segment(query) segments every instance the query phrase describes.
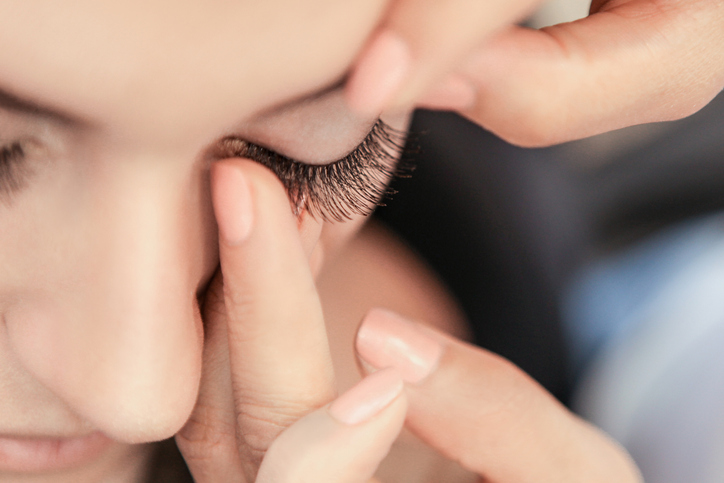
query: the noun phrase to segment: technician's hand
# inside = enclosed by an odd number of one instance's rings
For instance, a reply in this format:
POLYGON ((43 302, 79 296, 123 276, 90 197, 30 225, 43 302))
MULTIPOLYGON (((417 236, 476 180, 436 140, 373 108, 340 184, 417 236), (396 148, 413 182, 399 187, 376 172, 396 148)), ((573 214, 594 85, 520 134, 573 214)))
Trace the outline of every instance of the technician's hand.
MULTIPOLYGON (((405 390, 408 400, 407 426, 429 444, 477 475, 487 483, 511 483, 549 481, 559 483, 642 483, 641 476, 629 457, 618 445, 596 429, 574 416, 518 368, 497 356, 382 310, 373 310, 366 317, 358 333, 356 345, 362 366, 373 373, 360 386, 325 409, 305 417, 284 431, 271 446, 259 473, 259 482, 290 483, 309 481, 340 483, 360 480, 355 478, 361 471, 367 477, 371 465, 358 463, 366 457, 377 463, 380 453, 372 453, 373 446, 356 445, 353 449, 365 457, 356 460, 343 448, 362 427, 366 437, 375 438, 375 430, 391 435, 391 429, 383 424, 342 425, 334 419, 335 408, 367 392, 363 385, 371 387, 387 384, 376 381, 394 380, 401 375, 407 383, 405 390)), ((419 483, 438 483, 433 475, 427 475, 419 483)))
MULTIPOLYGON (((479 476, 481 482, 494 483, 550 482, 563 483, 642 483, 640 475, 625 451, 596 429, 574 416, 521 370, 499 357, 378 308, 368 314, 358 332, 356 346, 362 366, 376 375, 395 369, 405 378, 408 401, 407 426, 430 445, 479 476)), ((314 439, 317 429, 310 424, 295 433, 296 444, 286 444, 284 453, 311 460, 325 461, 325 452, 307 450, 302 441, 314 439)), ((278 480, 282 481, 321 481, 336 483, 346 480, 278 480)), ((424 479, 421 483, 438 483, 432 479, 424 479)), ((328 451, 329 461, 335 454, 328 451)))
POLYGON ((520 369, 498 356, 383 310, 375 309, 368 314, 358 332, 356 346, 361 365, 369 370, 395 367, 405 378, 408 401, 407 426, 430 445, 482 477, 482 481, 493 483, 543 482, 570 483, 633 483, 642 481, 637 469, 628 456, 618 445, 599 431, 571 413, 520 369))
POLYGON ((512 143, 530 146, 554 144, 636 124, 682 118, 704 107, 724 86, 724 2, 710 0, 594 0, 588 18, 539 30, 514 27, 540 0, 453 0, 447 1, 393 0, 389 12, 360 55, 345 89, 350 106, 361 112, 377 113, 387 109, 416 104, 423 107, 454 109, 512 143))
POLYGON ((284 188, 272 173, 253 161, 237 159, 217 162, 212 169, 213 202, 220 233, 221 276, 215 277, 204 304, 205 336, 203 373, 198 401, 191 418, 175 439, 197 483, 302 481, 367 483, 403 425, 406 407, 400 374, 390 369, 367 378, 335 400, 335 382, 323 316, 308 261, 284 188))

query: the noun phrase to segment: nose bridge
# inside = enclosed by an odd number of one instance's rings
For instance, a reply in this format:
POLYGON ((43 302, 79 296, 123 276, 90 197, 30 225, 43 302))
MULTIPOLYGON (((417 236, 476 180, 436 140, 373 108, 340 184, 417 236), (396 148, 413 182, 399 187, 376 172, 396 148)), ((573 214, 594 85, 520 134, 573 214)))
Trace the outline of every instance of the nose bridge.
POLYGON ((140 318, 162 307, 170 308, 164 299, 188 291, 193 260, 185 256, 191 231, 184 219, 184 214, 193 209, 189 200, 180 194, 184 192, 183 179, 157 166, 144 166, 144 169, 118 169, 106 185, 109 192, 104 193, 94 216, 97 221, 94 225, 98 228, 94 249, 98 262, 98 276, 104 278, 103 295, 98 295, 119 311, 135 311, 140 318))
POLYGON ((202 341, 201 321, 195 301, 196 286, 202 270, 199 260, 203 252, 202 239, 196 234, 204 229, 198 225, 199 196, 193 196, 192 182, 171 165, 158 160, 133 159, 117 165, 104 174, 92 208, 89 255, 92 265, 91 274, 70 312, 69 331, 62 338, 64 363, 70 362, 55 388, 79 411, 105 430, 123 439, 134 440, 168 436, 179 427, 192 407, 199 373, 202 341), (146 435, 134 433, 127 434, 130 422, 133 431, 150 432, 146 435))

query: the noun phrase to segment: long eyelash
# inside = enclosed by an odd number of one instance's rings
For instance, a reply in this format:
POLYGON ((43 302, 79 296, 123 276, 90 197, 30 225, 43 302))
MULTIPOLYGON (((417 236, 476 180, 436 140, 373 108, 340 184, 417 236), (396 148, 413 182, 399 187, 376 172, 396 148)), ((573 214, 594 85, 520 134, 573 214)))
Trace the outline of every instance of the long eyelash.
POLYGON ((227 137, 220 141, 218 154, 224 157, 245 157, 258 162, 273 171, 285 187, 296 217, 305 210, 316 219, 339 222, 350 219, 355 215, 369 215, 376 206, 384 206, 383 202, 396 192, 387 186, 393 178, 409 176, 413 168, 407 159, 400 159, 405 151, 406 132, 398 130, 378 120, 368 135, 356 149, 342 159, 326 165, 313 165, 300 162, 265 148, 236 137, 227 137))
POLYGON ((26 174, 22 168, 22 163, 25 158, 25 152, 20 142, 13 143, 0 148, 0 195, 9 195, 20 190, 24 185, 24 175, 26 174))

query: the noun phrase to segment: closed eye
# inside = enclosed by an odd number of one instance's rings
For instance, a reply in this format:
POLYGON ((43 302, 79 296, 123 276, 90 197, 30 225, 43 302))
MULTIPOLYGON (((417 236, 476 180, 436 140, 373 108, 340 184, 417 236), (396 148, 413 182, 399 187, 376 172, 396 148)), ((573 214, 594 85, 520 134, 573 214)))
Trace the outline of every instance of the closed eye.
POLYGON ((269 148, 252 143, 238 137, 230 136, 220 140, 216 153, 217 158, 241 157, 253 160, 272 170, 281 181, 287 192, 294 212, 297 217, 304 211, 321 220, 339 222, 350 219, 355 215, 368 215, 388 197, 394 193, 388 186, 392 178, 410 174, 411 168, 406 159, 399 161, 405 150, 406 132, 398 130, 378 119, 363 141, 351 152, 339 160, 323 165, 308 164, 280 154, 269 148))
POLYGON ((25 165, 25 159, 26 155, 23 143, 19 141, 15 141, 5 146, 0 147, 0 198, 6 201, 14 194, 22 189, 25 185, 29 172, 25 165))

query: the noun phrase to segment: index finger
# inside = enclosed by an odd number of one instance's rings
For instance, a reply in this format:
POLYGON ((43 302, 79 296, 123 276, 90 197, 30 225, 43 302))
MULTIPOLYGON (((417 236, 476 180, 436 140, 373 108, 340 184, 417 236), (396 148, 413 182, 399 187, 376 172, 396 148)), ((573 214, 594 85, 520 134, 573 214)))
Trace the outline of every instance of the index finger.
POLYGON ((606 8, 579 20, 542 29, 510 28, 476 49, 458 72, 476 91, 476 102, 459 109, 463 114, 509 142, 525 146, 543 146, 577 139, 637 124, 679 119, 698 111, 723 89, 724 82, 724 5, 720 2, 687 2, 644 0, 630 0, 623 2, 606 2, 606 8))
POLYGON ((452 71, 483 39, 521 19, 533 9, 542 0, 495 0, 491 1, 469 0, 396 0, 392 4, 378 31, 373 35, 357 61, 346 87, 346 96, 349 104, 354 110, 369 115, 377 115, 387 108, 398 108, 410 105, 446 74, 452 71))
POLYGON ((330 401, 334 396, 334 376, 322 311, 312 276, 287 196, 280 182, 269 170, 249 160, 236 159, 217 162, 212 169, 213 202, 221 234, 220 247, 221 268, 223 275, 231 374, 240 440, 240 447, 248 473, 254 473, 270 444, 283 429, 304 415, 330 401))
POLYGON ((357 350, 364 363, 375 368, 393 367, 402 372, 410 383, 407 390, 409 405, 407 423, 421 438, 450 458, 493 482, 538 481, 554 481, 562 483, 584 481, 592 483, 641 481, 638 472, 628 456, 619 446, 596 429, 574 416, 528 376, 511 363, 495 355, 404 319, 387 311, 373 310, 366 317, 358 333, 357 350))

